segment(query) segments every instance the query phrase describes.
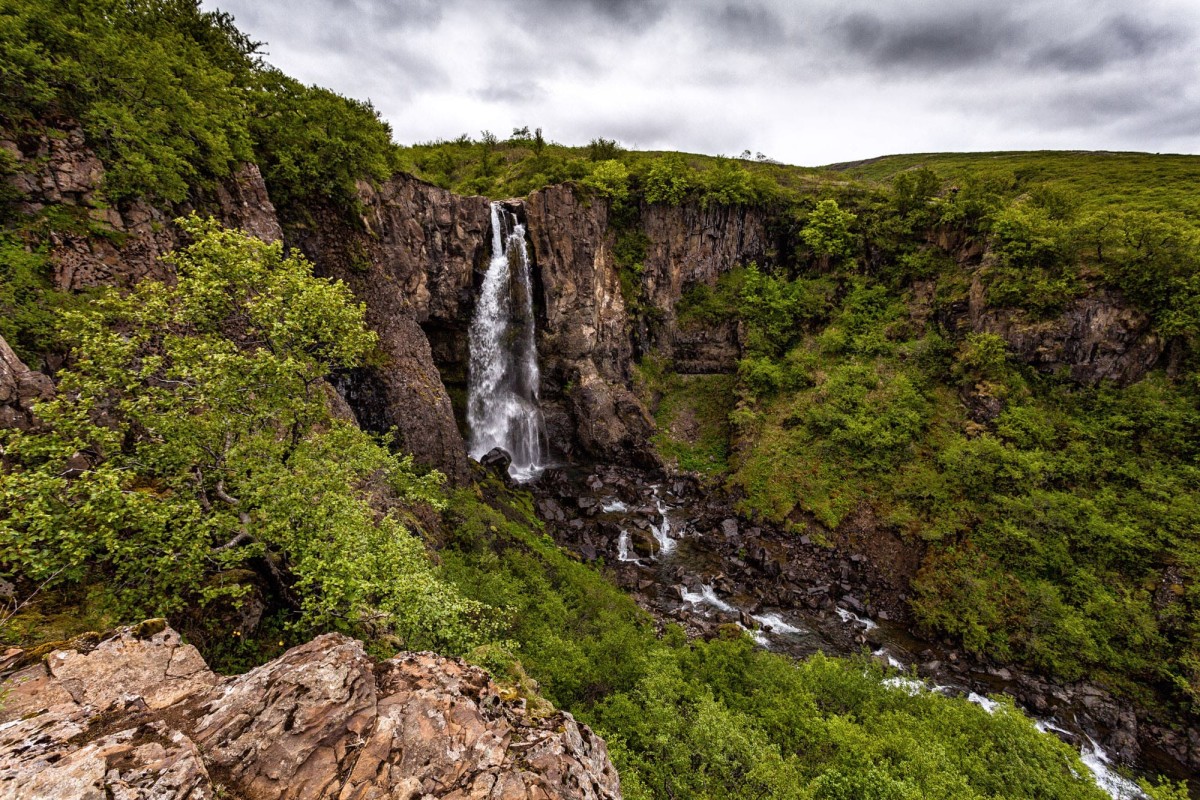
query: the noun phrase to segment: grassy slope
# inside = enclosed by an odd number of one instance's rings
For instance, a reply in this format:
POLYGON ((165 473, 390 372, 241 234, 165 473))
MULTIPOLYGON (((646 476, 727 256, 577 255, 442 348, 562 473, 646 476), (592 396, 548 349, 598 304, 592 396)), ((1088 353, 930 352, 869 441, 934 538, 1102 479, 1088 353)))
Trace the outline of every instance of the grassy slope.
POLYGON ((1089 208, 1116 207, 1126 209, 1175 211, 1200 219, 1200 156, 1113 152, 1063 151, 940 153, 893 155, 828 167, 851 177, 878 183, 888 183, 901 172, 924 166, 955 182, 983 175, 1011 175, 1020 184, 1051 183, 1081 198, 1089 208))

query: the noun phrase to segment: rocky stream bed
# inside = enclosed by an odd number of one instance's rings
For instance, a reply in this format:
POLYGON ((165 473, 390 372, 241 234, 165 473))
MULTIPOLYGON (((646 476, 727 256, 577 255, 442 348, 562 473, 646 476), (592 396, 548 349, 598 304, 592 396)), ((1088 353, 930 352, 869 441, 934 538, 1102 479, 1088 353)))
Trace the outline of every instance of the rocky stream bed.
POLYGON ((535 494, 538 512, 557 542, 588 562, 603 562, 609 575, 661 623, 679 623, 690 637, 712 637, 725 625, 740 625, 763 647, 800 659, 819 651, 834 656, 869 654, 890 670, 889 683, 903 691, 935 691, 964 696, 990 710, 996 706, 990 696, 1007 695, 1043 728, 1078 747, 1098 782, 1116 798, 1142 797, 1136 785, 1113 770, 1120 763, 1137 772, 1190 780, 1194 797, 1200 786, 1194 777, 1200 769, 1200 731, 1165 723, 1092 682, 1057 683, 1027 671, 978 659, 947 641, 933 641, 917 635, 906 601, 907 581, 895 562, 910 556, 899 546, 874 547, 870 553, 829 546, 816 538, 750 524, 738 517, 722 494, 708 491, 694 478, 606 465, 599 468, 550 468, 525 486, 535 494))

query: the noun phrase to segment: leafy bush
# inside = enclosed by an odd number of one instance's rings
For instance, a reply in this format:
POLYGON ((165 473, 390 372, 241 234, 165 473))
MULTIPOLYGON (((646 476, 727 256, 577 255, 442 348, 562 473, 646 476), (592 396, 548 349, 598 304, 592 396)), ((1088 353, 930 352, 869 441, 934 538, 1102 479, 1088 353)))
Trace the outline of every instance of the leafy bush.
POLYGON ((671 153, 655 159, 652 163, 645 179, 645 199, 647 203, 662 203, 675 206, 679 205, 685 200, 693 182, 690 171, 680 154, 671 153))
POLYGON ((418 476, 409 458, 394 456, 358 428, 330 415, 324 379, 331 369, 357 364, 375 341, 345 286, 312 277, 310 264, 245 234, 230 232, 194 217, 178 221, 195 242, 172 258, 180 275, 174 285, 145 280, 126 296, 110 290, 85 309, 67 314, 64 321, 72 352, 53 399, 37 407, 45 432, 4 431, 4 451, 13 467, 0 475, 0 566, 5 574, 52 585, 105 580, 129 616, 153 616, 244 591, 245 585, 209 579, 242 567, 265 563, 278 591, 294 597, 303 627, 392 630, 415 646, 442 646, 459 652, 487 633, 473 622, 483 611, 434 576, 422 542, 405 527, 399 510, 407 503, 438 503, 439 475, 418 476), (392 496, 394 510, 379 514, 371 501, 392 496))
POLYGON ((110 200, 144 194, 168 201, 182 201, 193 186, 209 184, 229 174, 238 162, 253 158, 242 93, 251 69, 256 46, 235 28, 228 14, 202 11, 193 0, 64 0, 12 0, 1 15, 6 68, 1 79, 0 114, 10 127, 61 115, 78 119, 108 167, 104 187, 110 200))
POLYGON ((842 210, 835 199, 822 199, 810 214, 807 223, 800 233, 801 238, 817 255, 841 258, 849 257, 854 249, 854 240, 850 229, 856 219, 856 215, 842 210))
POLYGON ((257 76, 251 99, 255 111, 250 122, 257 158, 274 202, 282 207, 297 206, 307 199, 322 198, 344 206, 352 202, 358 180, 385 180, 393 171, 393 148, 390 128, 369 103, 353 100, 318 87, 307 87, 275 70, 267 69, 257 76))
POLYGON ((629 192, 628 186, 629 172, 620 161, 612 160, 598 162, 589 175, 581 181, 581 186, 616 203, 622 203, 627 199, 629 192))

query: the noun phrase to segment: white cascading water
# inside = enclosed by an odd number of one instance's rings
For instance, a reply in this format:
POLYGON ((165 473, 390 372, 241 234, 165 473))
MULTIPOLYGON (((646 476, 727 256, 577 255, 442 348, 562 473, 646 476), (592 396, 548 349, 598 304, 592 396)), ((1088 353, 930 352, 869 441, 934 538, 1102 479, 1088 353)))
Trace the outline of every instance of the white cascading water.
POLYGON ((539 374, 537 361, 531 273, 525 239, 525 227, 495 201, 491 206, 492 255, 469 331, 470 352, 467 416, 471 434, 470 455, 478 460, 495 447, 503 448, 512 458, 510 474, 519 481, 537 476, 545 464, 545 437, 538 399, 539 374))

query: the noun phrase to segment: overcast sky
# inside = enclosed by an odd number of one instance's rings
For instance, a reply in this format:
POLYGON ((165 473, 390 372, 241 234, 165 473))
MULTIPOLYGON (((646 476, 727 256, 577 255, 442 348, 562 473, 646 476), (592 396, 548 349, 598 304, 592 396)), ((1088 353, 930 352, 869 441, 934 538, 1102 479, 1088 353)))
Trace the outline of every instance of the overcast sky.
POLYGON ((1200 153, 1200 0, 747 0, 290 0, 204 0, 204 6, 232 12, 242 30, 266 44, 267 60, 295 78, 375 103, 401 144, 492 131, 504 139, 515 126, 542 127, 550 140, 580 145, 599 135, 630 147, 736 155, 748 149, 792 164, 815 165, 903 152, 1027 149, 1099 149, 1200 153))

